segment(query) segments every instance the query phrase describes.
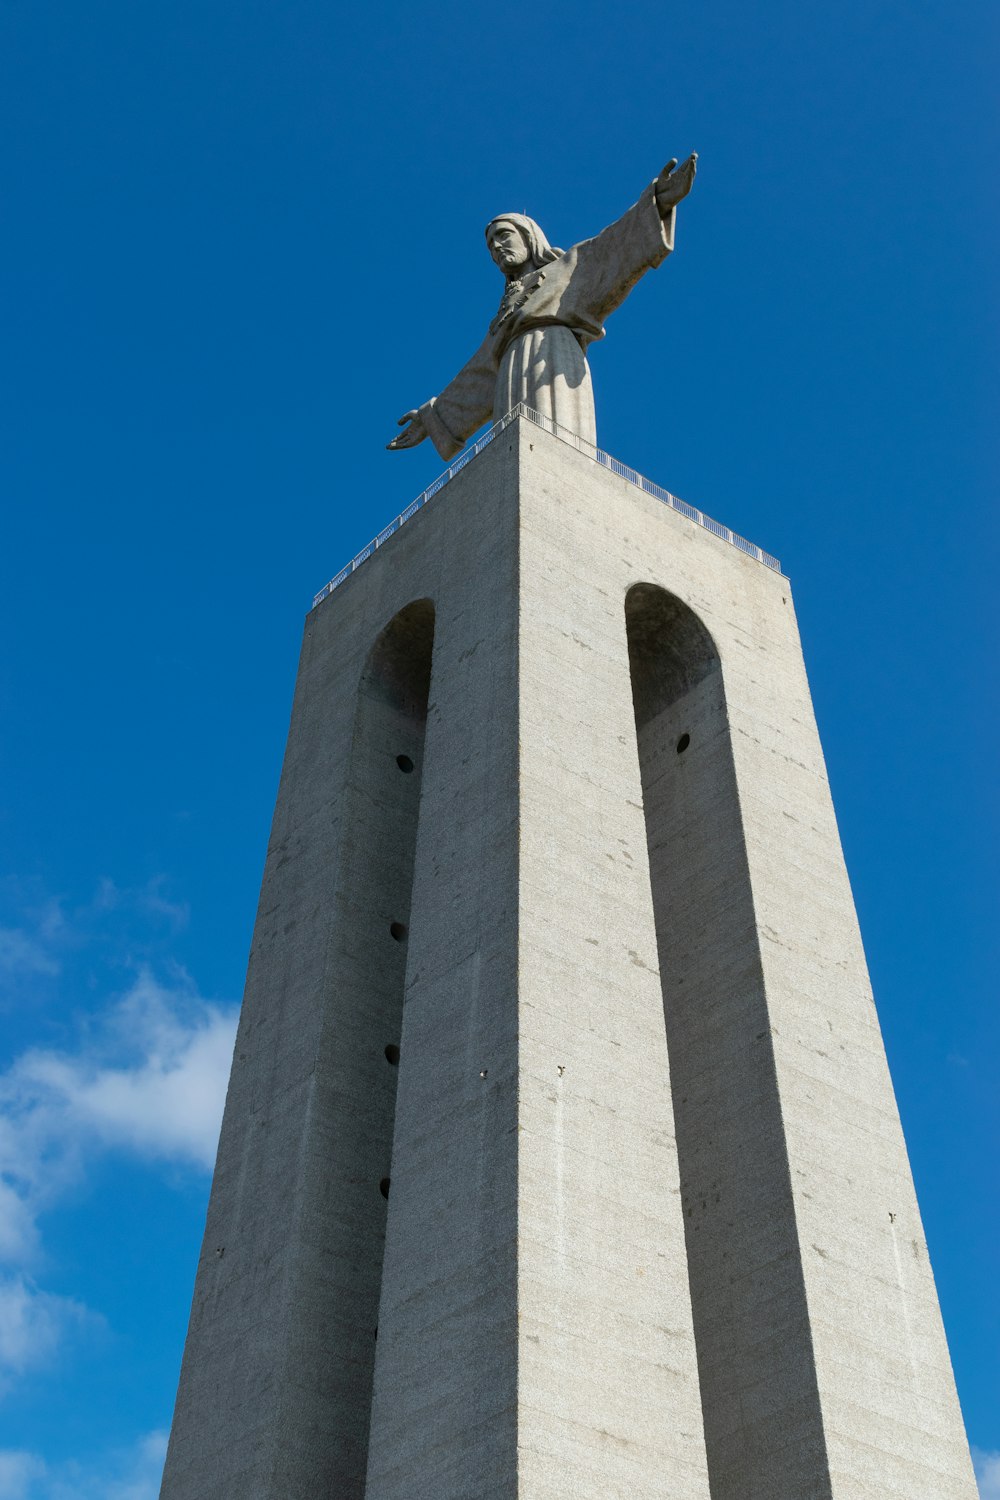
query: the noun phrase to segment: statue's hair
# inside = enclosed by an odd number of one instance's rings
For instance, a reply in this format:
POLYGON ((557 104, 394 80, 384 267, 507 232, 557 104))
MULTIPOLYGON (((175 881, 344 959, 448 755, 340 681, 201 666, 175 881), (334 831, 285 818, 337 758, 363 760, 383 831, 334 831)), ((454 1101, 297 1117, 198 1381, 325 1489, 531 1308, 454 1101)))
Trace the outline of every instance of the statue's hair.
POLYGON ((499 222, 509 223, 515 226, 522 234, 527 244, 534 267, 537 269, 559 258, 564 253, 561 249, 551 246, 547 238, 537 222, 524 214, 514 213, 505 213, 494 217, 486 227, 485 233, 488 241, 491 228, 499 222))

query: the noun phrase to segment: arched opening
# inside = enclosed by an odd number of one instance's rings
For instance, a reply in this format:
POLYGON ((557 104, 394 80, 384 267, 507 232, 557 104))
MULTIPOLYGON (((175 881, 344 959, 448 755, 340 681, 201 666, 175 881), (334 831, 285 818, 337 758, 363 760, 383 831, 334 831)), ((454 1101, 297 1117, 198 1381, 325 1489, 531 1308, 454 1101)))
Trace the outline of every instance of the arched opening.
POLYGON ((406 1060, 400 1048, 411 900, 434 635, 434 607, 424 598, 403 608, 378 635, 360 677, 348 776, 336 898, 335 951, 329 970, 337 976, 337 991, 330 996, 323 1059, 317 1069, 318 1106, 329 1122, 327 1190, 318 1232, 330 1271, 330 1306, 309 1309, 314 1341, 326 1352, 328 1388, 336 1394, 324 1493, 361 1500, 365 1491, 368 1440, 398 1079, 406 1060))
POLYGON ((748 1494, 768 1495, 768 1500, 802 1500, 802 1472, 816 1474, 815 1449, 824 1442, 773 1052, 720 658, 709 632, 689 607, 661 588, 641 582, 626 597, 626 622, 683 1207, 688 1264, 712 1500, 741 1500, 748 1494))

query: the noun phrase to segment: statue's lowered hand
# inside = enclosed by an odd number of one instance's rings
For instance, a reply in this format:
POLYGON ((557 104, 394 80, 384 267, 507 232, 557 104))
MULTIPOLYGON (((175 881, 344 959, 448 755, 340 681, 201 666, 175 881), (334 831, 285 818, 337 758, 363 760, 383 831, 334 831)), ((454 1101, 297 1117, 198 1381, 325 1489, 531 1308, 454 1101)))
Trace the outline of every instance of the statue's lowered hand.
POLYGON ((409 448, 416 446, 428 436, 426 428, 418 410, 414 409, 406 413, 399 419, 397 425, 405 426, 405 430, 390 441, 386 446, 390 450, 409 448))
POLYGON ((690 192, 697 170, 697 153, 692 153, 679 167, 676 158, 672 158, 663 169, 656 181, 655 190, 657 205, 663 216, 690 192))

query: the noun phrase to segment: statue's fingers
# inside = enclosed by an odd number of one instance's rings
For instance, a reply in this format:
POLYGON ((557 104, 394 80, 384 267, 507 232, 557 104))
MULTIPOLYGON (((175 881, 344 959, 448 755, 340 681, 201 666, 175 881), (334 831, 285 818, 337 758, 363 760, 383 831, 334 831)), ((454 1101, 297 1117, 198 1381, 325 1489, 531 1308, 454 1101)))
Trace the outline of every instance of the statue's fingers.
POLYGON ((403 426, 409 422, 415 419, 418 414, 417 410, 415 409, 406 413, 397 420, 397 425, 403 426))
POLYGON ((668 176, 678 165, 678 158, 671 158, 666 164, 659 175, 662 178, 668 176))

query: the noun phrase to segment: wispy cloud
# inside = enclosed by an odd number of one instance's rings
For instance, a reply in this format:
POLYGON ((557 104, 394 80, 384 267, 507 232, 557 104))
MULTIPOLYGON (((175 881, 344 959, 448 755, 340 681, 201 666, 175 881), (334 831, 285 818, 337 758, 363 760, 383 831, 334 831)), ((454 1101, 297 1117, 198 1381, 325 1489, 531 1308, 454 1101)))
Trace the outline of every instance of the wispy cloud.
POLYGON ((36 1455, 22 1450, 0 1450, 0 1500, 29 1500, 35 1481, 43 1478, 46 1471, 45 1463, 36 1455))
POLYGON ((67 1333, 90 1323, 102 1321, 78 1302, 42 1291, 21 1274, 0 1277, 0 1394, 5 1392, 12 1377, 47 1364, 67 1333))
POLYGON ((60 965, 49 946, 36 935, 22 927, 0 927, 0 974, 13 975, 44 975, 53 976, 59 973, 60 965))
POLYGON ((189 924, 189 904, 172 896, 167 876, 159 873, 138 886, 121 886, 108 876, 101 877, 87 898, 75 901, 39 891, 34 882, 20 882, 12 877, 0 882, 0 897, 5 910, 0 923, 0 985, 7 1002, 31 1000, 37 1003, 40 995, 31 991, 31 982, 60 976, 72 958, 87 953, 91 961, 118 963, 124 954, 137 954, 149 960, 189 924))
POLYGON ((972 1456, 979 1489, 980 1500, 1000 1500, 1000 1451, 988 1451, 973 1447, 972 1456))
MULTIPOLYGON (((28 1264, 34 1261, 38 1247, 38 1235, 33 1204, 13 1183, 0 1177, 0 1264, 28 1264)), ((0 1159, 13 1144, 6 1128, 7 1122, 0 1116, 0 1159)))
POLYGON ((0 1394, 10 1377, 49 1362, 66 1333, 87 1320, 83 1306, 40 1289, 29 1275, 41 1258, 38 1217, 85 1179, 89 1163, 103 1153, 119 1151, 151 1161, 209 1171, 214 1161, 238 1010, 204 1000, 184 972, 175 970, 166 982, 142 966, 126 991, 79 1023, 72 1046, 29 1048, 0 1077, 0 1260, 11 1272, 0 1284, 0 1394))
POLYGON ((109 877, 102 877, 89 903, 76 914, 77 921, 84 926, 86 918, 111 913, 137 913, 163 919, 174 932, 184 929, 189 921, 190 911, 188 903, 169 898, 167 876, 157 874, 140 887, 120 887, 109 877))
POLYGON ((174 985, 163 985, 143 966, 128 992, 99 1017, 77 1051, 37 1048, 26 1051, 0 1080, 0 1167, 12 1181, 37 1192, 54 1168, 58 1181, 66 1164, 75 1164, 82 1149, 99 1145, 210 1169, 214 1160, 236 1025, 236 1007, 221 1007, 201 999, 186 976, 178 975, 174 985))
POLYGON ((155 1431, 140 1438, 131 1448, 109 1453, 101 1463, 68 1463, 49 1465, 38 1455, 22 1450, 0 1450, 0 1500, 155 1500, 158 1493, 166 1447, 166 1431, 155 1431))
MULTIPOLYGON (((173 957, 176 937, 188 921, 188 909, 161 876, 132 888, 103 877, 84 898, 54 897, 35 883, 11 877, 0 882, 0 994, 13 1047, 0 1067, 0 1395, 40 1379, 107 1324, 73 1295, 58 1295, 43 1284, 49 1259, 41 1230, 61 1203, 73 1201, 77 1212, 89 1178, 104 1181, 97 1164, 115 1154, 169 1169, 206 1174, 213 1165, 235 1034, 237 1007, 207 1000, 173 957)), ((166 1433, 153 1432, 131 1448, 75 1463, 54 1462, 24 1448, 0 1450, 0 1500, 156 1500, 166 1443, 166 1433)))

